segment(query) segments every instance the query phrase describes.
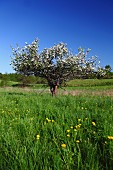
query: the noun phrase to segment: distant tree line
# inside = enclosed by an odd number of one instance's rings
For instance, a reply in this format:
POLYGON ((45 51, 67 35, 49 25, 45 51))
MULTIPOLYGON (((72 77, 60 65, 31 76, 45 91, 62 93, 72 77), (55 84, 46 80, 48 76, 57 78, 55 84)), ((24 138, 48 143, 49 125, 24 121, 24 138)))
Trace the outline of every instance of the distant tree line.
POLYGON ((29 84, 46 84, 47 83, 45 79, 40 77, 32 76, 26 76, 21 74, 13 73, 6 73, 4 74, 0 73, 0 86, 7 86, 9 81, 14 82, 15 86, 17 84, 21 86, 25 86, 29 84))
POLYGON ((88 79, 92 79, 96 78, 101 79, 113 79, 113 74, 112 69, 110 65, 106 65, 105 68, 103 68, 106 73, 105 75, 101 76, 102 75, 97 75, 94 73, 86 75, 87 80, 88 79))
MULTIPOLYGON (((4 73, 6 74, 0 73, 0 86, 7 86, 9 81, 11 81, 15 83, 19 84, 23 86, 25 86, 29 84, 47 84, 47 80, 41 77, 33 76, 34 75, 26 76, 21 74, 13 73, 4 73)), ((112 69, 110 65, 106 65, 105 67, 106 73, 105 75, 100 77, 100 75, 98 76, 94 73, 89 74, 84 77, 86 79, 96 79, 94 78, 102 79, 100 78, 105 79, 113 79, 113 74, 112 69)), ((77 79, 78 79, 82 78, 78 76, 77 79)))

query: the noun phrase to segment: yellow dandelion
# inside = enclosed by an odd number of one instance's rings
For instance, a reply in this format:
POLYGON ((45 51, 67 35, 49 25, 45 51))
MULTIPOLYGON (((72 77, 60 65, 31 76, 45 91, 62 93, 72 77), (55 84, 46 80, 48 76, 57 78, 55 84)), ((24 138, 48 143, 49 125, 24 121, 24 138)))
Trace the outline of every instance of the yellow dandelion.
POLYGON ((79 129, 81 126, 81 124, 77 125, 76 124, 76 129, 79 129))
POLYGON ((49 122, 52 121, 48 118, 45 119, 49 122))
POLYGON ((77 129, 74 129, 75 132, 77 132, 77 129))
POLYGON ((110 140, 113 140, 113 136, 108 136, 109 141, 110 140))
POLYGON ((69 133, 70 131, 68 128, 67 132, 69 133))
POLYGON ((72 129, 73 129, 73 126, 69 127, 72 129))
POLYGON ((51 120, 49 119, 46 121, 51 122, 51 120))
POLYGON ((40 138, 40 135, 38 135, 40 134, 36 135, 37 140, 41 139, 40 138))
POLYGON ((70 134, 67 134, 67 137, 70 137, 70 134))
POLYGON ((53 120, 51 120, 51 122, 56 122, 53 120))
POLYGON ((82 119, 78 119, 78 122, 82 121, 80 120, 82 119))
POLYGON ((66 144, 61 144, 62 149, 63 148, 66 148, 66 144))
POLYGON ((80 143, 80 141, 78 140, 76 140, 76 143, 80 143))
POLYGON ((91 125, 96 126, 96 123, 94 122, 91 123, 93 124, 91 125))

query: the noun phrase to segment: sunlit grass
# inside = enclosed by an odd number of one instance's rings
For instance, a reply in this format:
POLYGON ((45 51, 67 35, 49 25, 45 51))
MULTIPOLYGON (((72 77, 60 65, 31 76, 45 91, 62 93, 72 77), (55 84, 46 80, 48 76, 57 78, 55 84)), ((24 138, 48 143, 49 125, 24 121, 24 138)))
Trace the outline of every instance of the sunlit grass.
POLYGON ((66 84, 69 86, 80 86, 85 87, 90 86, 88 87, 95 86, 108 86, 113 85, 113 79, 75 79, 70 81, 66 84))
POLYGON ((65 170, 78 169, 76 170, 93 169, 100 170, 104 169, 108 170, 112 170, 113 160, 113 128, 112 124, 113 120, 113 101, 110 97, 84 96, 59 96, 53 97, 49 94, 44 94, 39 95, 34 93, 16 91, 12 93, 6 92, 2 92, 0 99, 0 165, 0 169, 7 170, 11 169, 13 170, 17 169, 28 170, 42 169, 47 170, 52 169, 61 170, 65 170))

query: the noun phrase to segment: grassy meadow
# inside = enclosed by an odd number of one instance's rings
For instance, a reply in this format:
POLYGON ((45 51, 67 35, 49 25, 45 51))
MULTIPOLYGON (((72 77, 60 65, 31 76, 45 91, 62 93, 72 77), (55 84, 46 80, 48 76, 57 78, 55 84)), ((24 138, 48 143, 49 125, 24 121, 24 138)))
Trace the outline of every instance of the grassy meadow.
POLYGON ((82 89, 85 93, 78 93, 78 95, 71 95, 71 93, 67 95, 63 94, 63 89, 59 89, 59 93, 55 97, 50 96, 48 87, 44 92, 44 86, 41 90, 41 86, 36 85, 35 87, 26 89, 10 87, 4 88, 0 88, 0 170, 112 170, 113 168, 113 99, 112 95, 99 94, 99 95, 93 94, 90 92, 104 92, 108 91, 112 92, 113 88, 113 80, 78 80, 76 81, 71 81, 65 88, 65 90, 70 92, 74 90, 81 91, 82 89))

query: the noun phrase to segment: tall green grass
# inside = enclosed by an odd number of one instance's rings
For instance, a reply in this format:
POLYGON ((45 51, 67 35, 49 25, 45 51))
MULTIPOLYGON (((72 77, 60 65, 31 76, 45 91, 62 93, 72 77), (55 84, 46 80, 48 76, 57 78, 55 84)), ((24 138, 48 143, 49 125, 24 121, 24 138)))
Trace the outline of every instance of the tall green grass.
POLYGON ((34 93, 12 93, 6 92, 0 94, 0 170, 59 170, 112 170, 113 164, 113 100, 108 97, 75 96, 62 96, 52 97, 48 94, 38 95, 34 93))

